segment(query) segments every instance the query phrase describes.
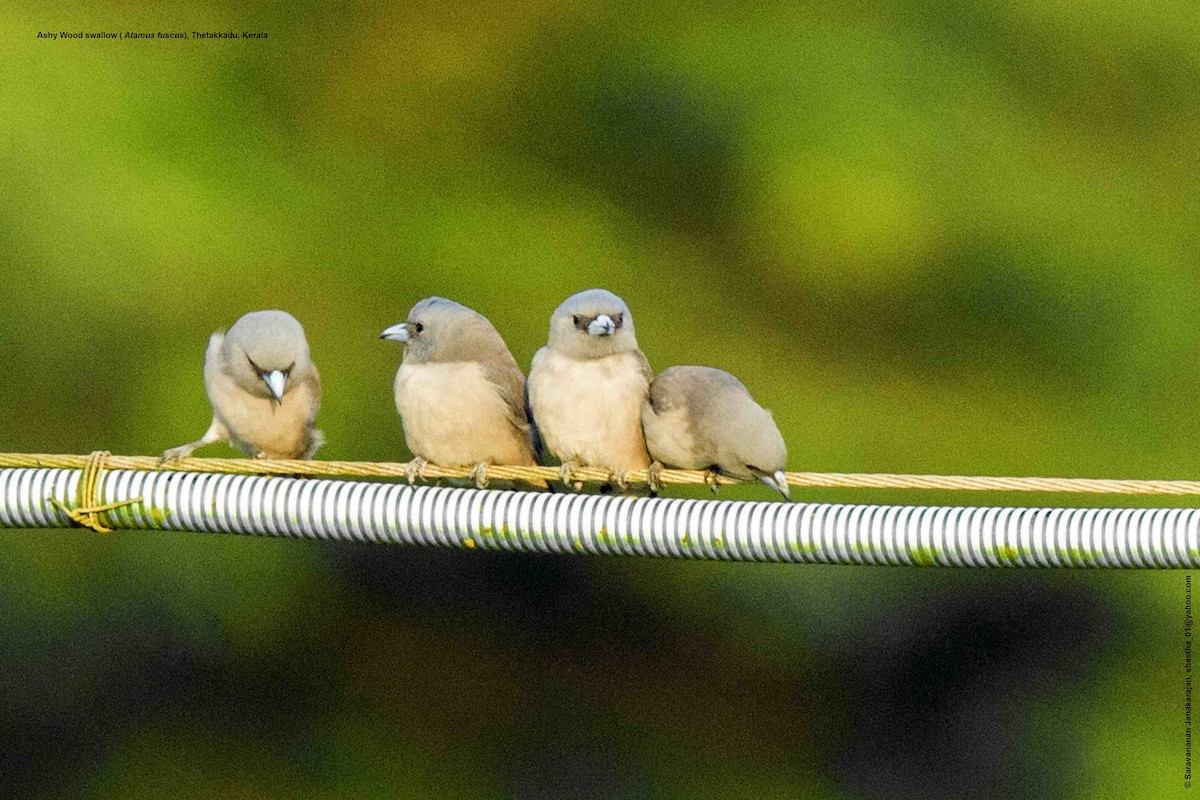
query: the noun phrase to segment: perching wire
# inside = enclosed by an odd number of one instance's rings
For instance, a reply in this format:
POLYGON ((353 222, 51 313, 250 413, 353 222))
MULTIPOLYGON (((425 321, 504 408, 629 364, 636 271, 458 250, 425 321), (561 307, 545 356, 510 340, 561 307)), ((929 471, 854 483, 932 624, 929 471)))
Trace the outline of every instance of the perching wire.
MULTIPOLYGON (((1200 568, 1200 508, 1037 508, 910 506, 675 499, 585 494, 419 487, 394 483, 278 477, 329 470, 337 474, 404 477, 406 465, 335 462, 281 462, 196 459, 160 467, 156 459, 96 454, 89 456, 0 455, 0 528, 61 528, 74 522, 97 530, 124 529, 212 532, 554 553, 582 553, 710 559, 869 565, 1055 567, 1200 568)), ((1197 494, 1197 484, 1189 482, 960 478, 914 476, 833 476, 832 486, 882 485, 891 488, 951 488, 1175 494, 1197 494), (840 482, 843 477, 877 479, 871 483, 840 482)), ((428 468, 437 476, 469 477, 469 471, 428 468)), ((555 477, 520 467, 504 476, 555 477)), ((805 473, 792 473, 792 485, 831 485, 804 482, 805 473)), ((683 473, 687 482, 702 483, 704 473, 683 473)))
MULTIPOLYGON (((953 476, 930 475, 787 472, 787 483, 793 487, 896 489, 1140 495, 1200 495, 1200 481, 1022 477, 953 476)), ((409 462, 375 462, 190 458, 162 465, 155 456, 115 456, 104 453, 103 468, 148 471, 175 471, 254 475, 384 478, 407 478, 413 472, 409 462)), ((49 467, 83 470, 95 455, 0 453, 0 467, 49 467)), ((488 465, 488 479, 527 482, 560 480, 560 468, 488 465)), ((744 483, 738 479, 697 470, 662 469, 659 474, 661 484, 694 485, 744 483)), ((426 464, 421 475, 427 479, 473 479, 472 467, 455 468, 426 464)), ((571 482, 605 483, 613 478, 606 470, 578 468, 571 471, 571 482)), ((632 470, 624 476, 629 485, 647 485, 648 470, 632 470)))

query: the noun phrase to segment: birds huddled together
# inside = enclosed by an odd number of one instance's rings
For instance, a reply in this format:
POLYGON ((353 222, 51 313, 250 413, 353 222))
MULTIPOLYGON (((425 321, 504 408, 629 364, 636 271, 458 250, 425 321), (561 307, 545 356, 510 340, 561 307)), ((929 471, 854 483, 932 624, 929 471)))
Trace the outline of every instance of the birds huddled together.
MULTIPOLYGON (((785 443, 770 413, 755 402, 744 385, 727 371, 701 366, 673 366, 655 376, 636 339, 632 314, 623 299, 604 289, 592 289, 569 296, 551 315, 547 344, 535 353, 527 380, 498 331, 482 314, 453 301, 434 296, 415 303, 405 321, 384 329, 380 338, 404 344, 404 355, 394 381, 395 402, 415 473, 428 463, 446 467, 470 467, 477 484, 484 482, 488 465, 533 466, 557 459, 565 483, 577 467, 607 470, 613 483, 624 491, 629 471, 667 467, 704 470, 746 480, 758 478, 787 497, 785 443)), ((224 440, 253 458, 310 459, 324 439, 314 425, 321 398, 320 379, 300 323, 286 311, 270 310, 244 314, 225 334, 213 333, 205 356, 205 387, 214 413, 209 429, 199 440, 165 451, 163 461, 184 459, 200 446, 224 440)))

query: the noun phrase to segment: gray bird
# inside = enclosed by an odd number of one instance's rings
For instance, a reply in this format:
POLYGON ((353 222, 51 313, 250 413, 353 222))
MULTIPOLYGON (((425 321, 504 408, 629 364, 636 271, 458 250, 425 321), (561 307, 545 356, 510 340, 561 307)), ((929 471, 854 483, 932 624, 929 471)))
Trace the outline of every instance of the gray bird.
POLYGON ((570 296, 551 314, 548 343, 535 354, 529 377, 529 402, 543 441, 548 450, 562 462, 564 481, 573 468, 583 466, 608 470, 619 487, 624 487, 626 471, 648 468, 650 462, 639 416, 653 376, 649 363, 637 344, 631 312, 623 299, 606 290, 592 289, 570 296))
POLYGON ((704 469, 742 479, 757 478, 789 498, 790 494, 784 471, 787 458, 786 445, 770 412, 757 404, 743 384, 733 375, 718 369, 694 366, 675 366, 663 371, 654 380, 640 412, 648 451, 655 461, 673 467, 688 469, 704 469))
MULTIPOLYGON (((470 308, 444 298, 432 297, 416 302, 405 321, 383 330, 380 338, 405 343, 404 355, 394 382, 395 401, 407 445, 415 457, 414 472, 428 462, 447 467, 474 466, 473 475, 477 485, 484 485, 488 464, 536 466, 534 435, 525 404, 525 378, 499 333, 487 319, 470 308)), ((534 485, 545 486, 545 482, 533 481, 534 485)))
POLYGON ((275 309, 246 313, 224 334, 217 332, 211 336, 206 353, 204 371, 205 388, 213 410, 213 419, 202 439, 164 451, 161 461, 176 461, 189 456, 198 447, 224 440, 253 458, 290 459, 310 459, 323 442, 323 435, 314 427, 322 392, 318 371, 311 359, 308 344, 301 324, 290 314, 275 309))

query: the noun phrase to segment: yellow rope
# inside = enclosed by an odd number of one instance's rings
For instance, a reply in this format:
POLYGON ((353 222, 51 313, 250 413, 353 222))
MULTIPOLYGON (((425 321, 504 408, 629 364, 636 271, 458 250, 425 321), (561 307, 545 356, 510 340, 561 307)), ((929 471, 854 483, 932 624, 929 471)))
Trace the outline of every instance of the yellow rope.
POLYGON ((102 484, 102 474, 106 468, 111 468, 106 464, 111 454, 107 451, 96 451, 83 458, 82 471, 77 487, 75 508, 70 508, 52 497, 50 502, 59 508, 78 524, 101 533, 112 533, 112 529, 107 526, 103 513, 124 506, 142 502, 142 497, 101 505, 99 501, 102 484))
MULTIPOLYGON (((92 470, 88 494, 83 494, 84 480, 75 513, 102 524, 99 514, 107 508, 94 506, 100 470, 106 469, 206 472, 261 475, 407 478, 408 463, 194 458, 161 465, 157 457, 97 455, 0 454, 0 467, 42 467, 92 470)), ((999 477, 791 472, 785 474, 789 485, 799 487, 948 490, 1151 495, 1200 495, 1200 481, 1017 477, 999 477)), ((562 478, 558 467, 487 466, 488 480, 558 481, 562 478)), ((704 471, 663 469, 656 473, 662 484, 735 484, 743 481, 725 476, 712 476, 704 471)), ((450 468, 427 464, 420 477, 427 479, 472 478, 472 467, 450 468)), ((578 468, 571 471, 571 482, 608 482, 613 478, 606 470, 578 468)), ((629 484, 647 484, 648 470, 633 470, 624 476, 629 484)))

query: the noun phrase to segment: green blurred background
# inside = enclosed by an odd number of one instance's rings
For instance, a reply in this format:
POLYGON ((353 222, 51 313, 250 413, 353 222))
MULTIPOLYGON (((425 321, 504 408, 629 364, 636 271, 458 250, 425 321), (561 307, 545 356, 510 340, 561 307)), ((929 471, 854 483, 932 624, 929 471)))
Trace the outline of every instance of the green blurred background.
MULTIPOLYGON (((380 4, 28 4, 0 1, 0 265, 0 450, 150 454, 200 435, 210 418, 200 375, 206 337, 249 310, 279 306, 301 318, 324 379, 324 459, 407 459, 390 389, 401 350, 375 338, 422 296, 444 294, 489 315, 526 368, 556 303, 576 290, 603 285, 627 298, 652 366, 702 363, 735 371, 781 424, 795 470, 1200 478, 1198 280, 1200 22, 1191 3, 1029 2, 586 3, 559 1, 380 4), (266 30, 268 41, 38 41, 36 31, 266 30)), ((1183 575, 765 566, 517 556, 195 535, 12 531, 0 534, 0 780, 8 797, 947 797, 1156 798, 1183 795, 1183 575)), ((1094 505, 1097 499, 806 491, 800 500, 1094 505)), ((726 490, 724 497, 768 498, 763 487, 726 490)))

